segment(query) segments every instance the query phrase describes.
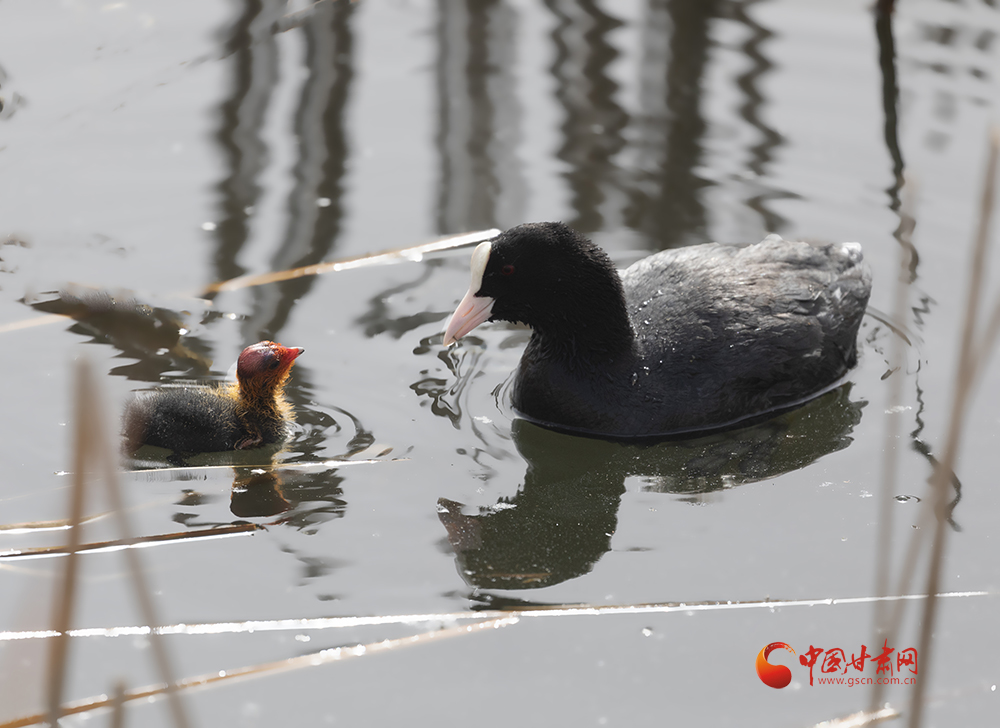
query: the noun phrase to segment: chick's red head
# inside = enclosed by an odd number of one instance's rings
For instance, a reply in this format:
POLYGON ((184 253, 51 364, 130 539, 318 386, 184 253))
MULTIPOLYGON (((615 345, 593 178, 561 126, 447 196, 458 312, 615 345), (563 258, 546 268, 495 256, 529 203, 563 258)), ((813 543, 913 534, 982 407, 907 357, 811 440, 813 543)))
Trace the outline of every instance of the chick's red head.
POLYGON ((239 357, 237 365, 237 378, 242 381, 250 380, 260 377, 268 379, 282 376, 290 369, 296 358, 306 351, 300 347, 286 347, 271 341, 261 341, 244 349, 239 357))

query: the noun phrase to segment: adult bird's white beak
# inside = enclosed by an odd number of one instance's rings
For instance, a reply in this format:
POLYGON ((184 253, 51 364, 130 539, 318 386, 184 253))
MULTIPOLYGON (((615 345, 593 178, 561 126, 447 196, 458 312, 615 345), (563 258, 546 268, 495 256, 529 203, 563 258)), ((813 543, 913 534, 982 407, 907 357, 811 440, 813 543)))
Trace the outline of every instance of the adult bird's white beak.
POLYGON ((489 318, 495 301, 492 297, 484 296, 476 296, 482 285, 483 279, 492 249, 490 241, 486 241, 477 246, 472 255, 470 263, 471 275, 470 287, 450 319, 444 335, 443 344, 447 346, 471 331, 489 318))
POLYGON ((471 331, 490 317, 495 300, 491 297, 484 296, 480 297, 475 296, 475 292, 471 287, 461 301, 452 316, 446 328, 443 343, 446 347, 471 331))

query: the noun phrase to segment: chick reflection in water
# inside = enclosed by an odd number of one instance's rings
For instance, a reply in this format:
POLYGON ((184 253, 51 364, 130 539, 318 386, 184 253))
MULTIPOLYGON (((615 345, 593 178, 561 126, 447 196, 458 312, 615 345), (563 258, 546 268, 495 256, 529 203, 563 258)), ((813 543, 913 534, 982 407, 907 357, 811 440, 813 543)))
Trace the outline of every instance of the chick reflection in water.
POLYGON ((438 514, 456 554, 459 573, 473 587, 498 589, 530 589, 554 585, 587 573, 609 548, 617 525, 617 512, 628 476, 646 477, 648 490, 666 493, 696 495, 778 476, 803 467, 825 455, 846 448, 866 402, 850 400, 851 383, 847 383, 801 408, 754 426, 690 440, 649 445, 624 444, 567 435, 520 420, 513 422, 512 437, 528 467, 519 493, 473 515, 462 514, 462 504, 440 498, 438 514))
POLYGON ((234 469, 234 480, 231 490, 230 510, 236 517, 243 518, 273 516, 290 510, 293 506, 284 493, 283 483, 279 474, 270 470, 240 467, 234 469))

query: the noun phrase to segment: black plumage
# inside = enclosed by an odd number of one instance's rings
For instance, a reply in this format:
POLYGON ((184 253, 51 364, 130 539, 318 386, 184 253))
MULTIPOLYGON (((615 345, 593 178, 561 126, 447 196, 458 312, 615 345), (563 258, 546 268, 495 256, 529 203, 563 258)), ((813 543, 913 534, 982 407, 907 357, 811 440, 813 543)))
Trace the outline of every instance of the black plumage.
POLYGON ((481 245, 473 257, 473 285, 451 320, 445 338, 447 344, 488 318, 525 323, 534 329, 514 379, 511 404, 526 417, 558 428, 618 437, 645 437, 721 428, 802 402, 832 385, 856 363, 856 337, 871 289, 871 276, 857 243, 815 246, 770 236, 759 244, 743 247, 711 244, 664 251, 639 261, 619 275, 603 250, 561 222, 520 225, 481 245))

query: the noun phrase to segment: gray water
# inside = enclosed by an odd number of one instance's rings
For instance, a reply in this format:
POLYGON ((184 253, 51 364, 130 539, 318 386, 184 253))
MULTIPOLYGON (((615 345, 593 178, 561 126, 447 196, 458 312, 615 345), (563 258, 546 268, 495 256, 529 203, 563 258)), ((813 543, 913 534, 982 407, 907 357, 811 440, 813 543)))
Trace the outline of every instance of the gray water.
MULTIPOLYGON (((36 524, 68 517, 74 361, 85 356, 97 372, 110 433, 129 391, 175 381, 221 381, 243 346, 265 338, 307 348, 288 383, 299 426, 278 464, 356 462, 254 473, 246 468, 128 472, 121 477, 134 529, 147 537, 251 522, 267 529, 227 538, 179 540, 140 551, 163 624, 264 622, 338 616, 458 614, 533 606, 683 603, 692 609, 524 619, 504 628, 187 692, 185 701, 195 725, 808 725, 869 707, 871 688, 809 684, 808 671, 787 654, 793 683, 781 691, 764 686, 753 671, 754 657, 769 642, 877 654, 872 620, 880 533, 890 527, 892 585, 929 499, 928 479, 948 423, 989 126, 997 121, 1000 15, 988 1, 900 0, 889 35, 861 0, 725 2, 401 1, 308 4, 196 2, 51 3, 7 0, 0 9, 0 371, 0 524, 36 524), (441 346, 443 324, 468 285, 468 248, 207 295, 212 282, 412 246, 455 233, 505 227, 530 220, 562 220, 595 238, 622 267, 656 250, 710 241, 753 242, 774 231, 788 238, 861 242, 876 282, 859 339, 860 364, 840 387, 801 409, 756 427, 694 441, 629 446, 559 435, 514 418, 503 391, 529 335, 520 327, 488 323, 448 351, 441 346), (890 329, 899 260, 900 200, 915 187, 915 260, 905 319, 890 329), (885 433, 895 419, 899 470, 888 527, 879 512, 885 433), (79 306, 87 286, 153 307, 136 320, 79 306), (724 610, 709 603, 834 599, 848 602, 724 610), (903 367, 889 361, 895 336, 905 337, 903 367), (901 377, 902 401, 889 397, 901 377)), ((996 629, 1000 495, 991 476, 1000 425, 997 357, 984 367, 967 420, 951 500, 941 592, 973 594, 940 600, 932 660, 920 662, 929 725, 995 726, 1000 710, 1000 630, 996 629)), ((420 634, 455 621, 179 635, 166 638, 179 678, 215 673, 331 648, 420 634)), ((63 559, 11 559, 11 551, 63 544, 66 531, 24 527, 0 533, 0 633, 48 629, 63 559)), ((158 682, 147 637, 73 637, 67 701, 158 682)), ((74 625, 108 629, 142 624, 122 552, 85 554, 74 625)), ((0 639, 0 722, 43 709, 47 640, 0 639)), ((131 725, 171 725, 164 702, 129 705, 131 725)), ((922 602, 912 602, 891 648, 917 647, 922 602)), ((106 516, 84 527, 87 543, 119 538, 114 520, 106 516)), ((1000 256, 991 253, 985 273, 988 307, 1000 288, 1000 256)), ((905 712, 915 687, 898 684, 882 698, 905 712)), ((926 545, 908 594, 925 591, 926 545)), ((107 501, 93 488, 87 514, 108 513, 107 501)), ((65 720, 67 726, 108 719, 94 713, 65 720)))

